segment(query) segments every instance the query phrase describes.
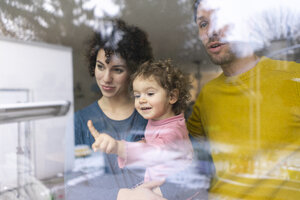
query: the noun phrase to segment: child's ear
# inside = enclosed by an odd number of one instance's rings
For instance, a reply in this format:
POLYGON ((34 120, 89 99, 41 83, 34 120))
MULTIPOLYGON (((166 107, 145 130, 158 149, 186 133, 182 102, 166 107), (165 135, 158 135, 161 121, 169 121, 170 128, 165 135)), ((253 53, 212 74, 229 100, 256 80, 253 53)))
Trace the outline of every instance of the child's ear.
POLYGON ((177 102, 179 95, 179 90, 177 89, 173 89, 170 93, 169 103, 171 104, 175 104, 177 102))

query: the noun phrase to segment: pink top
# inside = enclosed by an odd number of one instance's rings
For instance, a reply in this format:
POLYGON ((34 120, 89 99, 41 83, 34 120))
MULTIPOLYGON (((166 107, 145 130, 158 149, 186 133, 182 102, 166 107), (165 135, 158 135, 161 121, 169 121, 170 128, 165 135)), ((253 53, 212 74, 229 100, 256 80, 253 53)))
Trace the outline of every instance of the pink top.
POLYGON ((184 169, 191 163, 193 155, 193 148, 188 136, 188 132, 185 124, 185 120, 183 114, 181 114, 167 119, 155 121, 153 120, 149 120, 145 130, 145 143, 141 142, 126 142, 126 159, 118 158, 119 167, 122 168, 126 165, 147 167, 145 175, 145 181, 147 181, 165 178, 167 176, 184 169))

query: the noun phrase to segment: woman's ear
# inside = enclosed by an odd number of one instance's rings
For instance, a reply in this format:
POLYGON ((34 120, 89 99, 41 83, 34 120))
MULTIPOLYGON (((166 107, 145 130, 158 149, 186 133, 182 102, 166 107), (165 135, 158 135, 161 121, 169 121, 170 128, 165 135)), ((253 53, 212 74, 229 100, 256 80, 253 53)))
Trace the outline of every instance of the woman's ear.
POLYGON ((179 90, 177 89, 173 89, 170 93, 169 103, 171 104, 175 104, 177 102, 179 95, 179 90))

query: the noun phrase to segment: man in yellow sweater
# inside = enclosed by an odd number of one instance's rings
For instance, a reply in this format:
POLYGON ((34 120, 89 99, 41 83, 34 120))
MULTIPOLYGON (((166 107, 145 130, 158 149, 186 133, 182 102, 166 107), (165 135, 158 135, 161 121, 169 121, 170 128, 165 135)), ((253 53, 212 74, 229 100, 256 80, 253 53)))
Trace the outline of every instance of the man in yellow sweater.
POLYGON ((229 27, 212 31, 213 23, 210 17, 214 11, 205 9, 200 1, 196 0, 195 4, 196 18, 200 38, 212 62, 221 66, 223 73, 217 78, 206 84, 203 88, 194 106, 193 111, 187 123, 190 134, 196 138, 206 137, 210 144, 210 150, 216 170, 216 174, 212 182, 210 190, 210 199, 253 199, 257 200, 264 199, 289 200, 300 199, 300 63, 274 60, 264 57, 260 58, 253 53, 238 56, 232 47, 233 45, 222 40, 229 27))

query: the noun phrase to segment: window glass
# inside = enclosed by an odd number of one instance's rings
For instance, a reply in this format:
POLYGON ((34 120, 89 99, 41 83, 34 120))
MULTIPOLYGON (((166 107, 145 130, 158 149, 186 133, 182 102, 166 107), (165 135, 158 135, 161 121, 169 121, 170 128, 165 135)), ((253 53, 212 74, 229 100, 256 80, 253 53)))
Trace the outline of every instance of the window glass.
MULTIPOLYGON (((146 148, 133 147, 138 163, 121 168, 117 155, 107 155, 100 151, 94 152, 91 146, 94 140, 86 124, 90 118, 99 132, 107 131, 117 141, 146 142, 144 131, 147 121, 137 112, 133 115, 134 107, 129 77, 145 61, 153 55, 154 61, 171 59, 173 64, 189 77, 191 85, 191 97, 184 112, 190 142, 193 146, 193 159, 189 166, 171 176, 167 176, 165 181, 155 193, 169 199, 295 199, 300 195, 300 49, 300 8, 297 0, 266 0, 262 1, 214 0, 191 1, 187 0, 145 0, 141 1, 125 0, 22 0, 1 0, 0 5, 0 73, 3 77, 0 82, 0 199, 15 199, 19 197, 28 199, 115 199, 121 190, 139 188, 147 176, 147 167, 161 165, 168 171, 179 168, 174 160, 184 160, 177 151, 150 151, 146 148), (4 108, 9 104, 16 106, 20 103, 52 103, 67 102, 68 111, 62 115, 59 111, 47 110, 52 114, 44 118, 23 118, 18 121, 10 121, 4 108), (114 104, 108 108, 103 99, 111 103, 119 93, 127 95, 132 104, 114 104), (139 40, 144 37, 144 32, 151 46, 148 50, 139 40), (127 25, 116 25, 111 19, 122 19, 127 25), (122 109, 114 112, 110 109, 118 105, 123 105, 122 109), (136 48, 140 48, 139 55, 132 53, 136 48), (107 123, 103 130, 97 123, 107 123), (132 26, 130 30, 121 26, 132 26), (131 33, 140 29, 142 33, 131 33), (76 130, 81 132, 79 139, 76 130)), ((35 112, 32 107, 29 116, 35 112)))

